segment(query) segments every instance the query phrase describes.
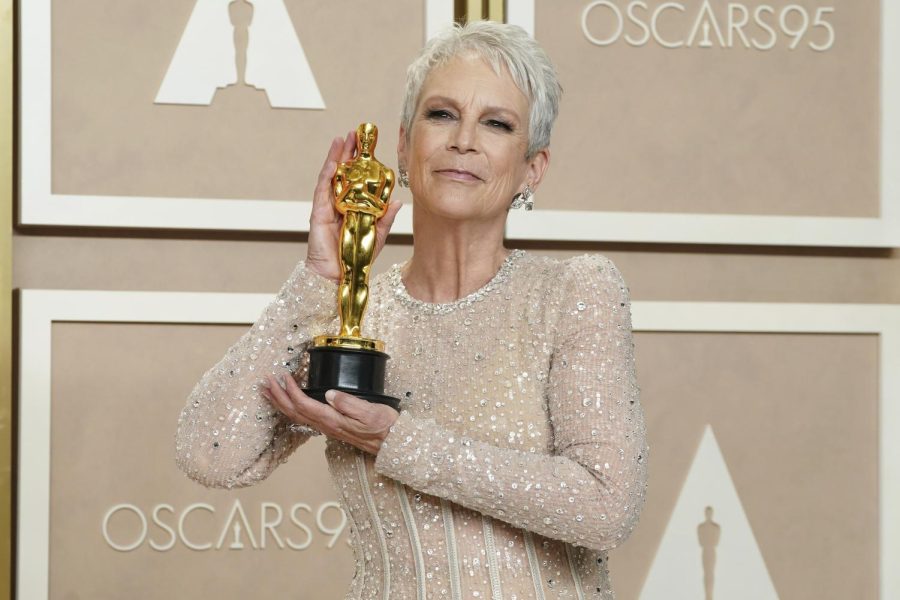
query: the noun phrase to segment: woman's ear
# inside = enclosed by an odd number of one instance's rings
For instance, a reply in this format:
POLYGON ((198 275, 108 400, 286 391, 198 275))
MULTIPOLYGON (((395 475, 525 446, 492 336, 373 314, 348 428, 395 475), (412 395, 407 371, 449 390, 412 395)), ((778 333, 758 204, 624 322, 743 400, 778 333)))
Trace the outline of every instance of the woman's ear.
POLYGON ((528 162, 527 171, 527 180, 532 190, 536 190, 541 182, 550 162, 550 153, 549 148, 544 148, 536 153, 528 162))

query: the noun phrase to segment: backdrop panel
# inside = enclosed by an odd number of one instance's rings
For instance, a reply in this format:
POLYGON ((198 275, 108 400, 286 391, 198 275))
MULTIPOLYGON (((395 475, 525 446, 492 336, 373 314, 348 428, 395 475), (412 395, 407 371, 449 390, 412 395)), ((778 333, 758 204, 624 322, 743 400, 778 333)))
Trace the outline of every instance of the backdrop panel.
MULTIPOLYGON (((510 221, 509 237, 532 239, 857 246, 900 246, 900 174, 888 167, 900 159, 900 79, 896 67, 900 9, 891 2, 835 5, 809 1, 780 8, 756 2, 713 7, 706 3, 569 2, 556 6, 534 0, 509 0, 509 21, 526 21, 556 60, 568 91, 553 148, 556 156, 540 201, 542 219, 517 214, 510 221)), ((328 139, 366 118, 383 125, 382 156, 392 164, 404 68, 428 34, 453 13, 447 0, 406 0, 387 11, 364 11, 350 1, 323 4, 300 0, 271 3, 285 8, 279 22, 303 48, 282 54, 309 66, 300 88, 319 92, 325 108, 272 108, 269 93, 239 84, 217 90, 208 105, 155 104, 185 45, 200 6, 218 5, 218 43, 202 46, 217 69, 239 54, 231 41, 226 2, 204 0, 188 5, 170 1, 152 10, 130 3, 34 1, 23 8, 22 169, 20 219, 23 224, 297 231, 306 229, 309 194, 328 139)), ((404 212, 394 231, 409 234, 412 219, 404 212)), ((212 30, 211 19, 196 17, 212 30)))
MULTIPOLYGON (((895 435, 900 378, 890 366, 900 360, 900 312, 896 306, 638 302, 633 305, 635 327, 638 333, 638 357, 649 428, 653 485, 641 528, 613 557, 617 587, 627 599, 655 580, 673 576, 672 564, 659 558, 672 549, 687 563, 673 574, 681 579, 703 577, 695 528, 703 522, 704 504, 713 506, 723 531, 720 576, 756 557, 758 570, 782 597, 821 597, 825 589, 890 599, 900 590, 896 572, 889 568, 899 554, 900 456, 895 435), (718 434, 711 451, 725 476, 701 478, 699 502, 686 513, 688 538, 670 534, 686 523, 679 508, 694 490, 691 483, 704 454, 697 444, 707 425, 718 434), (734 548, 734 534, 745 540, 734 548)), ((20 400, 18 584, 19 598, 54 598, 61 591, 116 589, 114 597, 131 596, 133 573, 151 573, 179 558, 171 583, 189 590, 193 581, 215 579, 245 598, 247 581, 293 598, 291 586, 274 580, 320 582, 326 571, 321 561, 335 559, 335 595, 350 578, 349 556, 340 536, 334 550, 325 549, 340 515, 330 507, 322 459, 315 447, 306 448, 262 486, 236 493, 208 492, 185 480, 172 465, 171 448, 175 416, 198 375, 217 359, 244 328, 188 324, 250 322, 270 296, 263 294, 41 291, 22 292, 20 400), (298 544, 313 542, 305 551, 278 548, 278 538, 298 544), (242 570, 242 576, 220 573, 223 563, 242 570), (298 524, 288 514, 298 502, 311 507, 297 509, 298 524), (257 570, 272 577, 257 582, 257 570), (123 571, 106 571, 107 562, 123 571)), ((739 567, 733 577, 748 576, 739 567)))
POLYGON ((244 326, 61 323, 53 326, 52 371, 49 598, 132 598, 167 600, 175 598, 342 598, 354 570, 348 523, 339 505, 324 460, 323 439, 312 440, 262 484, 237 491, 209 490, 187 479, 174 465, 173 441, 175 420, 195 382, 245 330, 244 326))
POLYGON ((77 3, 40 0, 22 7, 22 158, 21 223, 30 224, 302 231, 307 226, 309 199, 330 141, 368 120, 380 125, 379 158, 395 165, 400 103, 407 65, 424 42, 427 22, 422 0, 392 2, 392 10, 366 8, 351 0, 323 3, 306 0, 282 0, 239 4, 251 12, 238 18, 227 0, 168 1, 154 4, 92 0, 77 3), (278 106, 272 89, 289 83, 300 94, 317 90, 323 106, 278 106), (289 62, 301 63, 294 73, 278 67, 289 62), (234 31, 244 32, 243 46, 234 41, 234 31))
POLYGON ((806 1, 780 5, 760 1, 712 3, 707 0, 664 1, 598 0, 558 3, 547 0, 508 0, 506 19, 533 32, 555 58, 567 91, 553 145, 555 163, 540 194, 541 220, 515 215, 511 220, 510 235, 521 238, 850 246, 896 246, 900 240, 900 174, 893 166, 900 158, 900 74, 896 67, 900 8, 893 2, 806 1))
POLYGON ((730 594, 727 586, 769 577, 780 599, 878 598, 878 391, 879 339, 873 335, 638 332, 636 336, 638 371, 651 445, 648 504, 633 538, 610 556, 610 563, 620 597, 648 600, 664 600, 652 580, 668 580, 680 591, 674 597, 702 597, 703 561, 697 529, 703 522, 706 505, 714 508, 713 519, 721 528, 714 571, 717 598, 751 597, 746 593, 730 594), (702 459, 696 454, 706 427, 710 425, 754 539, 742 544, 741 565, 729 568, 736 549, 726 543, 740 536, 742 522, 719 504, 730 482, 717 480, 715 474, 702 472, 701 505, 694 502, 686 533, 690 539, 676 543, 682 560, 665 555, 666 536, 679 536, 675 503, 690 495, 688 473, 701 467, 702 459), (764 569, 753 570, 755 555, 762 558, 764 569))
POLYGON ((554 164, 544 192, 546 207, 569 210, 879 217, 879 32, 879 3, 808 0, 790 4, 753 1, 725 3, 686 0, 661 8, 664 2, 559 2, 536 0, 536 36, 557 61, 566 93, 554 147, 554 164), (598 182, 594 193, 584 193, 589 180, 598 182), (728 26, 740 22, 745 14, 749 23, 739 28, 728 26))
MULTIPOLYGON (((326 3, 294 0, 284 3, 312 72, 312 78, 301 82, 305 87, 317 86, 325 104, 323 109, 272 108, 266 90, 238 84, 216 89, 209 106, 154 102, 167 75, 177 68, 176 53, 188 37, 190 17, 201 3, 168 0, 151 4, 127 2, 53 2, 53 125, 52 190, 53 194, 119 196, 139 196, 288 200, 308 199, 332 137, 345 135, 365 119, 381 125, 378 150, 386 162, 395 163, 399 107, 406 66, 424 40, 422 2, 405 0, 395 7, 409 16, 401 22, 385 10, 359 10, 359 3, 348 0, 326 3)), ((263 15, 258 8, 249 26, 262 26, 254 21, 263 15)), ((224 12, 229 2, 219 2, 224 12)), ((248 46, 259 42, 251 37, 248 46)))

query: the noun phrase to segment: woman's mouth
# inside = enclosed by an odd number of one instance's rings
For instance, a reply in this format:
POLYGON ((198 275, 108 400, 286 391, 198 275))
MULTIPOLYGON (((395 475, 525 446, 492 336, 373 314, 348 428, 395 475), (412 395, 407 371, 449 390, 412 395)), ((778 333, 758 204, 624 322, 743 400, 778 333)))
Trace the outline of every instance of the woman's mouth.
POLYGON ((481 178, 469 171, 461 169, 442 169, 435 171, 439 174, 455 181, 470 182, 481 181, 481 178))

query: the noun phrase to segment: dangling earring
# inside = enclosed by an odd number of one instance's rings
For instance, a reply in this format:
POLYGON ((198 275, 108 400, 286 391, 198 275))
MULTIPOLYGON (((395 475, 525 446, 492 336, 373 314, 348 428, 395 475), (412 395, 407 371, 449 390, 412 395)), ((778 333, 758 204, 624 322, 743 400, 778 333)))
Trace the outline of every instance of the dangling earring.
POLYGON ((398 169, 399 173, 398 182, 401 187, 405 188, 409 188, 410 183, 409 181, 409 177, 408 173, 405 168, 401 167, 398 169))
POLYGON ((534 203, 532 198, 533 194, 533 191, 527 183, 526 185, 524 191, 516 194, 513 199, 510 205, 510 209, 516 209, 523 208, 527 211, 533 210, 534 203))

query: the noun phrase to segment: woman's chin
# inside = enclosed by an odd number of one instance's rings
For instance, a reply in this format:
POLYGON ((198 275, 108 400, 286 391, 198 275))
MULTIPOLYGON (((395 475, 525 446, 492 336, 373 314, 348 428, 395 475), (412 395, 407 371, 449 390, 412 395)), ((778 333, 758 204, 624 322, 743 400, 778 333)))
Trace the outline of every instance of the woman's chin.
POLYGON ((416 205, 420 207, 431 216, 437 218, 449 221, 484 221, 497 217, 496 210, 492 211, 487 208, 482 201, 477 201, 470 198, 450 198, 444 197, 438 201, 428 202, 417 202, 416 205))

